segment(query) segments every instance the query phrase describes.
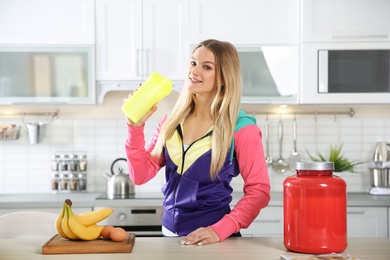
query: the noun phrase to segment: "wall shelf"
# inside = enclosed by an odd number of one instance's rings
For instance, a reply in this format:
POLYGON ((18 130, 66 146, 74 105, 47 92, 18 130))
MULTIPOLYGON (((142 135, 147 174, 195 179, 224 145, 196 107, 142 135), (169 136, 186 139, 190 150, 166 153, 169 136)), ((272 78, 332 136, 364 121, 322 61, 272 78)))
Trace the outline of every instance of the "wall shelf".
POLYGON ((23 121, 24 121, 25 116, 33 116, 46 117, 46 121, 49 122, 50 122, 60 113, 57 111, 39 112, 35 112, 29 111, 31 112, 21 112, 5 113, 1 113, 0 111, 0 117, 22 117, 23 121))
POLYGON ((261 115, 274 116, 282 116, 291 115, 295 117, 296 116, 310 116, 310 115, 314 116, 315 120, 316 120, 318 116, 322 116, 325 115, 329 116, 334 116, 335 121, 336 120, 338 116, 348 116, 352 118, 355 114, 355 112, 353 108, 351 108, 347 111, 311 111, 313 112, 306 111, 286 112, 272 112, 266 111, 262 112, 254 111, 246 111, 247 114, 257 115, 261 115))

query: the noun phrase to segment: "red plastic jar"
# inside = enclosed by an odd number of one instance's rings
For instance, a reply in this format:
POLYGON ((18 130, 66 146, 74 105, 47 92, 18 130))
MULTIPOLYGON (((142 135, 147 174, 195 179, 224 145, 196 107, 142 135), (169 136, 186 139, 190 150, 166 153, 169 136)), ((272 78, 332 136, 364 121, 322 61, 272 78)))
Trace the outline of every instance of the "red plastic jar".
POLYGON ((346 190, 346 183, 342 178, 333 175, 333 171, 334 167, 333 162, 296 162, 296 175, 292 176, 286 178, 283 185, 284 217, 284 246, 288 249, 295 252, 316 254, 337 253, 344 251, 347 247, 346 190))

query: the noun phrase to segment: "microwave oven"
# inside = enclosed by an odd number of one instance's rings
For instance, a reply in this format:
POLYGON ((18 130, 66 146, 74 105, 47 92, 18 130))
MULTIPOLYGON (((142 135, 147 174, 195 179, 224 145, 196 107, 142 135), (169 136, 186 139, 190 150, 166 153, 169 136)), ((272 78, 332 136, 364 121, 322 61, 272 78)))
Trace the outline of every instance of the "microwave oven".
POLYGON ((301 80, 300 103, 305 104, 315 103, 332 104, 336 103, 341 104, 367 104, 390 103, 390 43, 317 43, 315 44, 303 44, 301 51, 301 80))

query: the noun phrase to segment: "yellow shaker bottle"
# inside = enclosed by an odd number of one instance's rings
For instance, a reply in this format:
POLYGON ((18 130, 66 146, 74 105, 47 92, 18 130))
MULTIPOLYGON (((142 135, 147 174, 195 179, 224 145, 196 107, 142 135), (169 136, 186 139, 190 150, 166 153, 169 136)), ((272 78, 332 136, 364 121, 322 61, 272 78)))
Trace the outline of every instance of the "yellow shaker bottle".
POLYGON ((171 93, 173 84, 171 80, 166 78, 155 72, 152 72, 146 80, 122 106, 122 110, 127 117, 132 121, 136 123, 142 118, 150 111, 153 106, 163 99, 163 98, 171 93))

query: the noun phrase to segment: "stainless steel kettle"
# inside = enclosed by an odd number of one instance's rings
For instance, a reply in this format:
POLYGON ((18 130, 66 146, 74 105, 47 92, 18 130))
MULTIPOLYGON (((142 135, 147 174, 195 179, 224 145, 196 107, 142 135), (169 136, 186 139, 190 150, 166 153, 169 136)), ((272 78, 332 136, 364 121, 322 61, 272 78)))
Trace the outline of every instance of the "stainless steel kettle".
POLYGON ((382 164, 387 162, 390 161, 390 143, 389 143, 382 141, 378 141, 375 148, 373 158, 373 162, 376 164, 382 164))
POLYGON ((135 194, 135 187, 134 183, 130 179, 128 173, 124 173, 123 171, 127 166, 127 160, 124 158, 118 158, 112 163, 111 168, 111 174, 105 173, 103 175, 107 180, 106 192, 109 199, 123 199, 135 194))

